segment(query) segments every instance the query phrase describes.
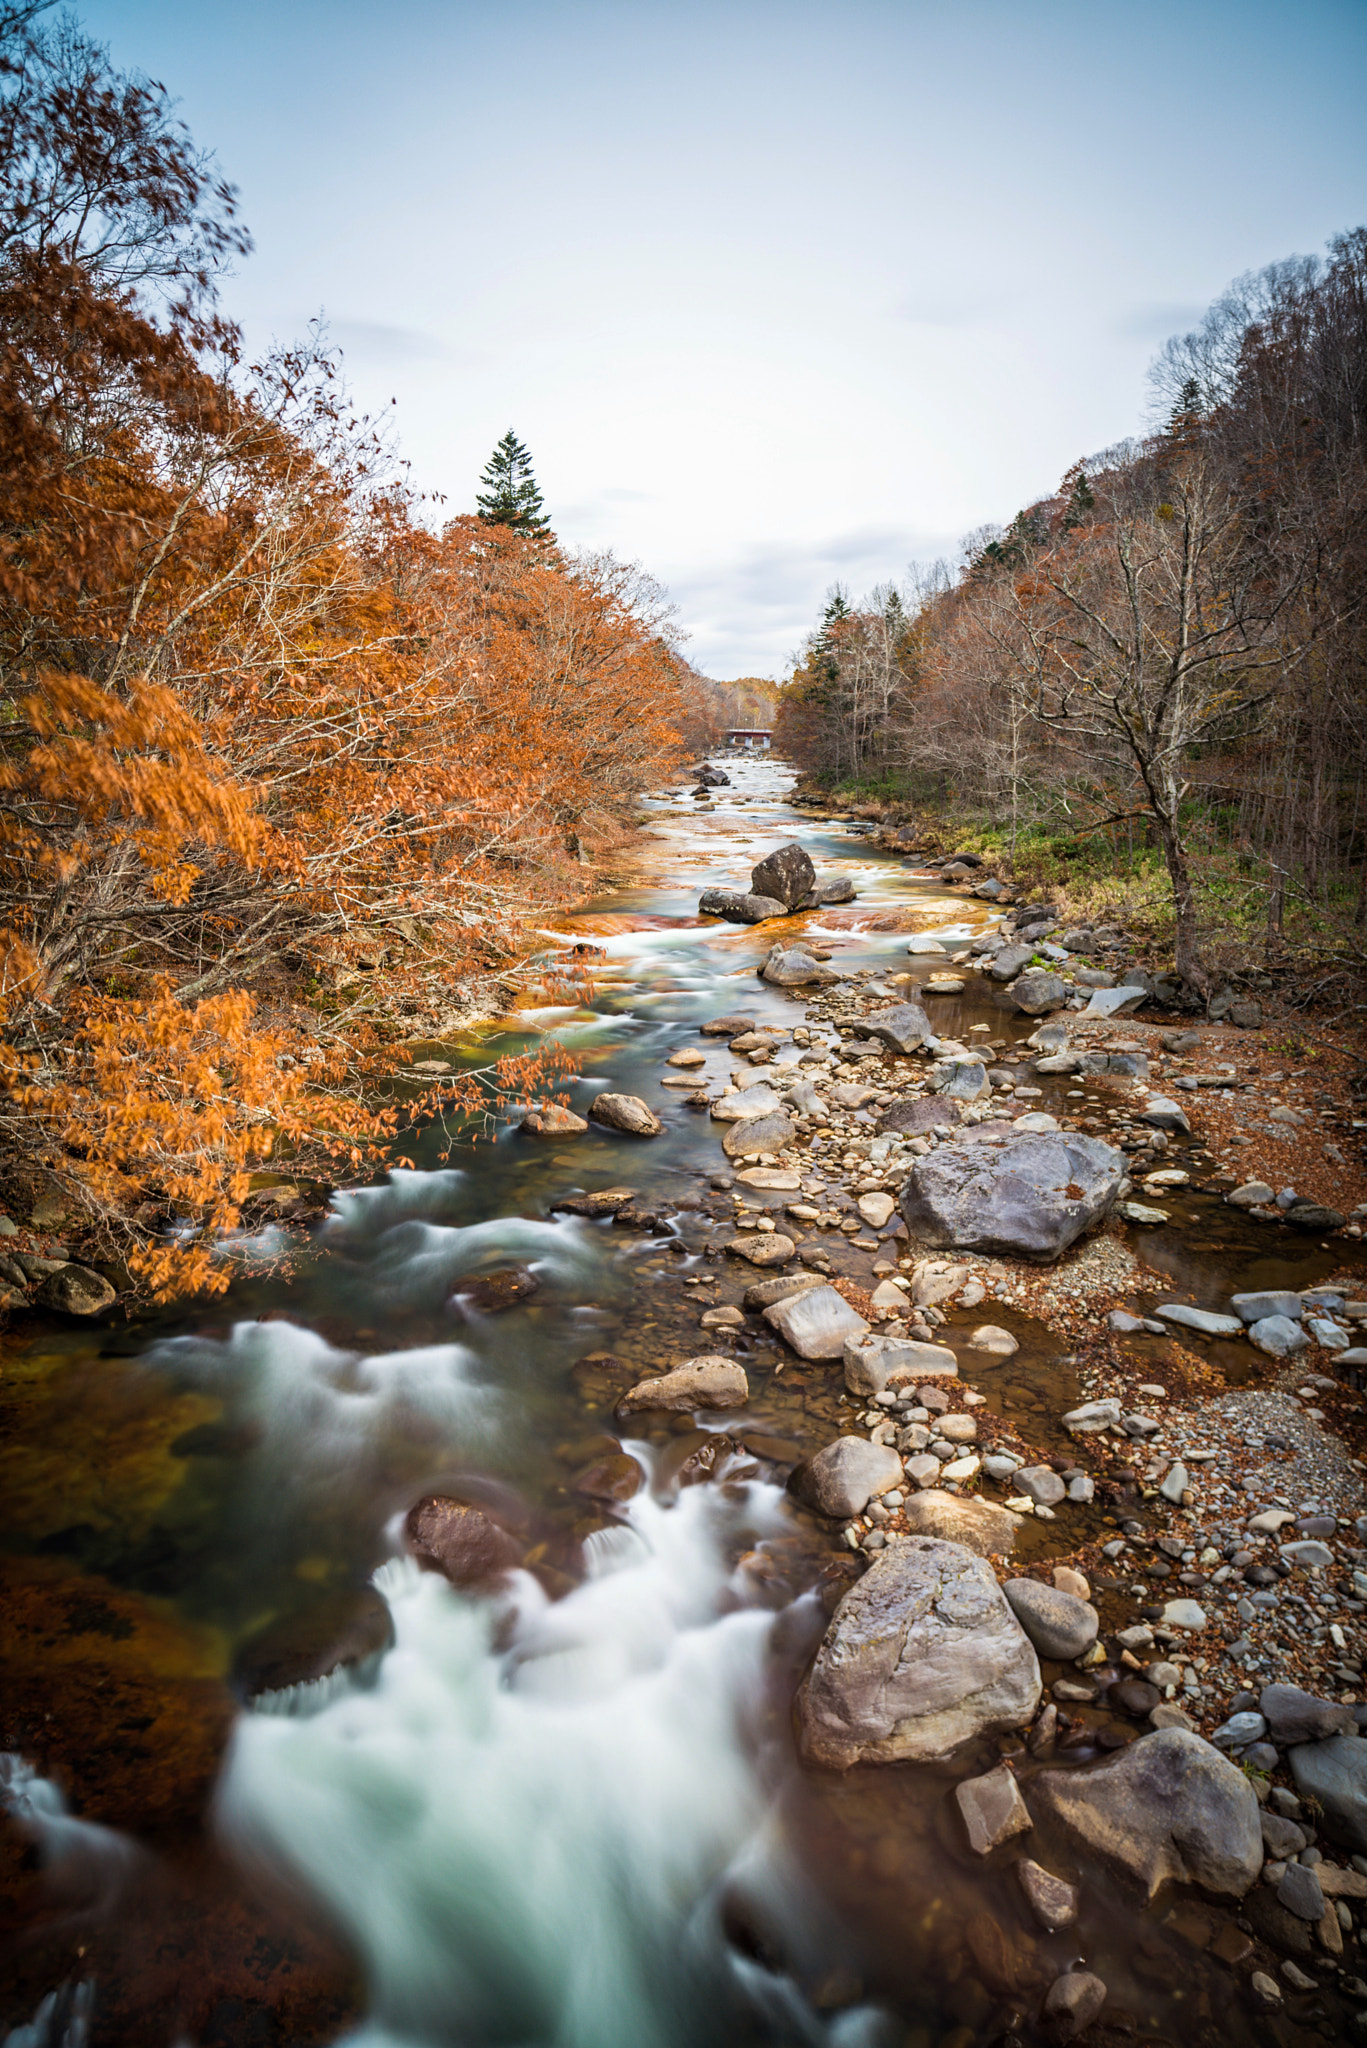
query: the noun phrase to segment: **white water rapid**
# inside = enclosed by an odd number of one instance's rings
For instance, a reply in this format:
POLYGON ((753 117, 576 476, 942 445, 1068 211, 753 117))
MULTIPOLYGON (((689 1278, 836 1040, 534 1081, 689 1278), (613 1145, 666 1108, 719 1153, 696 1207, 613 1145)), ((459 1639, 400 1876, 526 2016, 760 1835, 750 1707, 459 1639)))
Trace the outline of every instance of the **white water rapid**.
MULTIPOLYGON (((748 1606, 745 1568, 727 1566, 739 1537, 752 1543, 782 1526, 782 1497, 772 1487, 689 1488, 669 1507, 641 1493, 619 1527, 588 1538, 586 1582, 556 1604, 524 1573, 498 1602, 469 1600, 404 1559, 383 1566, 375 1581, 392 1610, 396 1639, 372 1684, 350 1683, 311 1713, 245 1715, 234 1738, 220 1798, 221 1822, 238 1849, 300 1879, 341 1923, 365 1964, 370 2016, 352 2048, 675 2048, 731 2040, 823 2041, 831 2037, 788 1983, 737 1954, 723 1939, 722 1906, 730 1888, 790 1926, 801 1903, 767 1823, 771 1796, 763 1730, 773 1614, 748 1606)), ((846 2015, 839 2041, 871 2040, 865 2017, 846 2015)))

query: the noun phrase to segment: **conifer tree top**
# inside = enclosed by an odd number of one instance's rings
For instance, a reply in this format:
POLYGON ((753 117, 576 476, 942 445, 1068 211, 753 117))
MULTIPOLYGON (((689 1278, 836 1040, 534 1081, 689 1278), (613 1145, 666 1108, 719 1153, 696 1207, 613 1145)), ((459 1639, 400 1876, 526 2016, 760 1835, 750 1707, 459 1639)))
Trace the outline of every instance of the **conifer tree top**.
POLYGON ((488 522, 506 524, 526 533, 543 534, 551 530, 543 500, 533 474, 529 452, 510 428, 496 445, 480 479, 483 489, 476 495, 479 516, 488 522))

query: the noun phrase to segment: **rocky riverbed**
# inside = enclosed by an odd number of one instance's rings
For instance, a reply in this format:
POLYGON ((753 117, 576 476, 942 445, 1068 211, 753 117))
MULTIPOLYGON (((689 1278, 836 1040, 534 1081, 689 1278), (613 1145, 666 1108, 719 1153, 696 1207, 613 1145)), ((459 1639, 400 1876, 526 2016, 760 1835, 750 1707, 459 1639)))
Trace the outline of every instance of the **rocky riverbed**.
MULTIPOLYGON (((1120 982, 971 877, 930 873, 839 822, 796 825, 778 764, 738 764, 702 798, 658 797, 652 885, 562 920, 547 944, 599 950, 594 1003, 537 1017, 584 1054, 568 1108, 517 1117, 471 1171, 420 1170, 344 1195, 287 1287, 254 1269, 276 1240, 242 1241, 230 1310, 101 1340, 72 1311, 12 1340, 2 1399, 16 1485, 5 1528, 20 1680, 11 1703, 10 1829, 54 1858, 51 1798, 144 1861, 89 1914, 78 1961, 19 1859, 9 1885, 28 1933, 10 2023, 86 1998, 114 2039, 331 2040, 349 2008, 398 2041, 446 2037, 457 1982, 483 2015, 471 2039, 504 2039, 515 1997, 478 1899, 494 1895, 545 1995, 518 2039, 812 2041, 960 2048, 1003 2039, 1286 2041, 1366 2035, 1367 1517, 1363 1466, 1367 1299, 1350 1106, 1255 1026, 1091 1006, 1120 982), (616 2002, 573 1995, 572 1868, 591 1901, 616 2002), (132 1768, 89 1746, 103 1687, 149 1703, 132 1768), (658 1955, 658 1993, 635 1987, 629 1955, 658 1955), (435 2021, 420 2035, 400 1984, 418 1982, 435 2021), (137 1921, 181 1960, 152 1971, 137 1921), (675 1982, 683 1899, 693 1963, 675 1982), (251 1943, 267 1960, 254 1993, 242 1988, 251 1943), (221 1827, 197 1834, 214 1774, 221 1827)), ((17 1218, 25 1260, 61 1249, 17 1218)))

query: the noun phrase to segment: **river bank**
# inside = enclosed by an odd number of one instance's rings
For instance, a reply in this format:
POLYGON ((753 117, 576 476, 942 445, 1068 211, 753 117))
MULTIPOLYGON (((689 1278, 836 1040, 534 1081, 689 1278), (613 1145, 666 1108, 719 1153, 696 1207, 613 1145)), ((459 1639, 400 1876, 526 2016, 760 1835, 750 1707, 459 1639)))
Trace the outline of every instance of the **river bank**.
MULTIPOLYGON (((1062 1072, 993 979, 960 960, 996 913, 876 848, 851 825, 796 821, 777 764, 754 764, 709 799, 654 797, 650 880, 547 923, 549 957, 597 948, 593 997, 532 1013, 583 1058, 570 1105, 635 1096, 661 1128, 648 1139, 592 1121, 568 1139, 532 1138, 509 1121, 458 1168, 420 1152, 416 1169, 334 1197, 330 1222, 282 1278, 274 1226, 230 1245, 236 1276, 226 1305, 166 1312, 126 1332, 55 1321, 9 1338, 2 1381, 10 1747, 125 1849, 126 1874, 75 1924, 46 1899, 11 1827, 6 1890, 22 1928, 9 2025, 60 1984, 92 1980, 105 2040, 335 2040, 351 2014, 401 2041, 451 2038, 474 2000, 476 2037, 612 2043, 775 2040, 925 2044, 1058 2036, 1041 2005, 1079 1957, 1107 1992, 1089 2039, 1306 2040, 1359 2010, 1356 1867, 1296 1789, 1284 1727, 1237 1730, 1261 1811, 1288 1824, 1350 1920, 1338 1952, 1322 1914, 1291 1939, 1270 1879, 1235 1897, 1180 1883, 1155 1896, 1084 1847, 1036 1781, 1178 1730, 1212 1735, 1271 1683, 1301 1683, 1341 1713, 1361 1697, 1361 1372, 1321 1344, 1280 1365, 1240 1336, 1164 1320, 1161 1306, 1220 1312, 1251 1287, 1307 1294, 1364 1271, 1359 1242, 1230 1205, 1192 1072, 1240 1062, 1253 1034, 1202 1026, 1199 1047, 1167 1053, 1159 1024, 1070 1020, 1069 1045, 1123 1067, 1062 1072), (794 1696, 836 1608, 928 1532, 961 1544, 974 1525, 1011 1538, 983 1546, 994 1585, 1032 1582, 1095 1610, 1084 1658, 1041 1656, 1042 1696, 1016 1729, 980 1733, 952 1762, 799 1769, 790 1732, 794 1696), (1116 1213, 1049 1265, 915 1238, 896 1202, 913 1165, 1025 1116, 1120 1144, 1144 1222, 1116 1213), (404 1517, 424 1498, 471 1502, 514 1548, 514 1591, 471 1601, 413 1565, 404 1517), (746 885, 752 863, 795 834, 857 898, 772 927, 726 927, 696 914, 702 887, 746 885), (916 1377, 856 1392, 844 1355, 804 1357, 766 1311, 826 1287, 880 1338, 921 1347, 916 1377), (957 1789, 1007 1764, 1029 1813, 1028 1860, 1078 1892, 1075 1914, 1051 1928, 1025 1890, 1018 1835, 978 1852, 957 1789), (742 1406, 621 1410, 623 1397, 704 1355, 745 1376, 742 1406), (843 1438, 899 1478, 828 1514, 804 1477, 843 1438), (746 1121, 712 1117, 735 1094, 807 1086, 810 1109, 784 1105, 791 1136, 747 1164, 746 1121), (861 1028, 918 995, 953 1054, 900 1051, 861 1028), (843 978, 784 990, 755 977, 779 933, 843 978), (930 1085, 940 1062, 981 1067, 986 1088, 958 1102, 930 1085), (1192 1133, 1144 1121, 1158 1088, 1189 1109, 1192 1133), (1070 1432, 1063 1417, 1114 1401, 1120 1427, 1070 1432), (1286 1542, 1323 1543, 1327 1563, 1287 1563, 1286 1542), (898 1103, 925 1129, 878 1128, 898 1103), (575 1971, 588 1913, 594 1968, 575 1971)), ((453 1067, 517 1042, 493 1033, 433 1050, 453 1067)))

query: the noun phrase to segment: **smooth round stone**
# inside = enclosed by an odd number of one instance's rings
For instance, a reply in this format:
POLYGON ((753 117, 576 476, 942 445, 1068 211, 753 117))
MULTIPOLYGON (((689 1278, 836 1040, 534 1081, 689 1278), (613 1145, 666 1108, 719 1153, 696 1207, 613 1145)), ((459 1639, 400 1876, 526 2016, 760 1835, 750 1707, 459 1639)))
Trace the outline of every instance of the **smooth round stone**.
POLYGON ((1007 1581, 1002 1589, 1025 1633, 1039 1654, 1056 1661, 1071 1661, 1085 1654, 1096 1639, 1099 1625, 1096 1611, 1090 1604, 1061 1589, 1030 1579, 1007 1581))

